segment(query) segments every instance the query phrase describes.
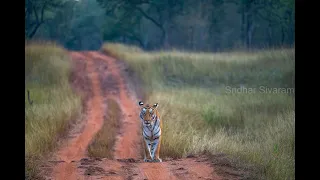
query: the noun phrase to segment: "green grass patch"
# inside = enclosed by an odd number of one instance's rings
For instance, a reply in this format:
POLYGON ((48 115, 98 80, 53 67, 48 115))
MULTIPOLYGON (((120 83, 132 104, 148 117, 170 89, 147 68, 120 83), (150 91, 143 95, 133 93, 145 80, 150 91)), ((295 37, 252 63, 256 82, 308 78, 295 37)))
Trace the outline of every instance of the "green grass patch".
POLYGON ((39 174, 39 165, 45 155, 46 155, 56 148, 58 139, 65 134, 72 120, 76 119, 81 112, 81 98, 74 93, 69 83, 69 77, 71 70, 71 64, 69 57, 64 49, 54 43, 46 42, 37 43, 27 43, 25 47, 25 83, 26 87, 25 104, 25 148, 26 176, 30 179, 35 179, 39 174), (27 90, 30 92, 28 101, 27 90))

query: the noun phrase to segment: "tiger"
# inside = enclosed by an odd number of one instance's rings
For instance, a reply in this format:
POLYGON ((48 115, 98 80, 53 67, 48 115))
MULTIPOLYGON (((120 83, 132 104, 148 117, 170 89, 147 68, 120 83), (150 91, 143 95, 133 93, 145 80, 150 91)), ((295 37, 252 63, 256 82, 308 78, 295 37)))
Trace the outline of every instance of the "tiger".
POLYGON ((162 122, 160 119, 160 115, 157 108, 158 108, 158 103, 155 103, 152 107, 148 104, 144 106, 144 103, 141 101, 138 103, 141 108, 140 115, 142 131, 143 144, 144 152, 144 162, 162 162, 162 160, 159 156, 160 151, 162 122))

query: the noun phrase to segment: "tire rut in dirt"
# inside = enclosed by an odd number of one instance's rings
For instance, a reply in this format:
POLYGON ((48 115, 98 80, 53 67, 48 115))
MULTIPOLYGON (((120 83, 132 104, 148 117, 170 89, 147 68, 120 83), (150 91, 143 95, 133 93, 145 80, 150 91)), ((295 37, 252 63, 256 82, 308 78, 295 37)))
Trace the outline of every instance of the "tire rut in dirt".
MULTIPOLYGON (((94 64, 95 70, 99 76, 100 86, 104 104, 106 104, 107 105, 105 109, 104 123, 109 123, 106 121, 108 121, 107 117, 109 117, 108 112, 108 108, 110 101, 117 103, 120 109, 121 104, 119 102, 119 83, 118 81, 110 71, 110 63, 100 58, 95 57, 92 53, 87 53, 88 57, 92 59, 94 64)), ((116 127, 117 129, 117 134, 121 134, 121 130, 123 125, 123 123, 119 123, 118 127, 116 127)), ((112 149, 113 153, 112 157, 107 157, 110 159, 114 159, 114 154, 115 148, 113 145, 112 149)), ((120 115, 118 116, 122 116, 122 111, 119 111, 120 115)), ((121 121, 122 118, 119 118, 118 121, 121 121)), ((114 135, 117 140, 117 135, 114 135)))
MULTIPOLYGON (((66 161, 65 163, 61 163, 54 168, 53 174, 54 178, 68 178, 72 179, 78 177, 79 173, 75 163, 70 161, 76 161, 80 159, 86 155, 87 147, 92 139, 102 126, 103 118, 103 111, 102 107, 103 103, 101 97, 100 83, 97 75, 94 69, 94 65, 91 59, 88 58, 81 53, 73 53, 72 55, 74 59, 71 61, 79 61, 79 66, 76 70, 81 71, 75 73, 73 78, 75 78, 85 74, 89 79, 90 85, 86 84, 81 86, 81 84, 79 89, 84 90, 83 94, 89 94, 89 98, 85 100, 85 114, 86 120, 82 121, 85 123, 83 130, 77 134, 72 138, 66 142, 67 144, 57 153, 59 159, 66 161), (82 65, 81 68, 81 61, 86 61, 86 66, 82 65), (85 71, 82 70, 85 69, 85 71)), ((80 82, 84 83, 85 79, 78 78, 80 82)), ((81 127, 79 125, 78 129, 81 127)))
POLYGON ((108 64, 104 61, 100 59, 94 59, 94 61, 97 71, 98 72, 101 85, 101 90, 103 91, 104 95, 104 97, 109 96, 116 96, 118 99, 119 95, 119 83, 112 74, 112 73, 109 72, 108 64))
POLYGON ((78 94, 79 94, 82 99, 82 107, 83 111, 87 109, 87 103, 88 99, 93 97, 92 84, 89 77, 88 78, 88 73, 86 72, 87 66, 87 61, 86 57, 79 53, 75 52, 71 52, 69 56, 76 56, 79 58, 71 58, 72 66, 71 74, 70 75, 70 79, 71 85, 74 91, 78 94))
POLYGON ((139 154, 137 150, 139 145, 138 141, 139 135, 139 120, 137 114, 137 110, 138 112, 135 96, 128 89, 126 80, 122 77, 121 71, 126 67, 122 67, 118 60, 112 58, 104 55, 98 52, 91 52, 90 57, 96 60, 100 60, 108 64, 108 73, 112 75, 110 79, 115 80, 119 84, 116 88, 119 95, 117 98, 119 103, 122 110, 123 117, 121 119, 122 123, 121 130, 121 134, 118 135, 118 140, 115 147, 116 147, 115 158, 139 158, 139 154))

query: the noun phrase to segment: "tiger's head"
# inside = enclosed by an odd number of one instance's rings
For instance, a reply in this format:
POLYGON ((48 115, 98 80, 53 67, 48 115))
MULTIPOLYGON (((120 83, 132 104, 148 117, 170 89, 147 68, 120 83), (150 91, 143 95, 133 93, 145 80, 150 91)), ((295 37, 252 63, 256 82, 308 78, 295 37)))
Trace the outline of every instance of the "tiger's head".
POLYGON ((144 124, 144 125, 149 126, 153 126, 155 122, 157 119, 157 111, 158 103, 156 103, 152 106, 148 105, 150 104, 143 105, 145 104, 141 101, 139 101, 139 105, 141 108, 140 114, 140 118, 144 124))

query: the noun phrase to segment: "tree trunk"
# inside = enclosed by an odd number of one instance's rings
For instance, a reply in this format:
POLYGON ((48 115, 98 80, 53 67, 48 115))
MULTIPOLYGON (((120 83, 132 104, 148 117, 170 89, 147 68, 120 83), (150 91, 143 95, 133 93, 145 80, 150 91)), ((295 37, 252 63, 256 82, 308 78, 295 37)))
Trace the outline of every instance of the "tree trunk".
POLYGON ((143 41, 143 46, 146 48, 148 48, 149 38, 149 34, 147 33, 145 33, 145 37, 143 41))
POLYGON ((144 17, 148 20, 152 22, 154 24, 160 29, 162 34, 160 39, 162 47, 164 45, 166 34, 166 32, 163 26, 163 23, 160 23, 150 16, 139 7, 136 6, 135 8, 141 13, 143 17, 144 17))
POLYGON ((170 48, 172 41, 169 41, 173 39, 170 39, 171 34, 169 34, 174 28, 173 24, 170 19, 169 19, 166 24, 166 32, 164 40, 164 47, 166 48, 170 48))
POLYGON ((164 49, 168 49, 169 47, 169 37, 168 32, 167 34, 165 30, 164 33, 163 37, 164 35, 162 44, 164 48, 164 49))
POLYGON ((42 23, 37 23, 35 27, 30 34, 26 35, 29 36, 27 37, 31 39, 36 33, 41 24, 42 23))
POLYGON ((246 46, 249 50, 251 48, 252 42, 252 38, 255 26, 254 27, 255 23, 254 25, 252 14, 248 14, 247 16, 246 37, 246 46))
POLYGON ((246 22, 245 21, 246 17, 245 19, 246 14, 244 8, 242 8, 241 17, 241 36, 240 34, 242 43, 243 47, 245 44, 245 24, 246 22))
POLYGON ((267 32, 268 30, 267 36, 268 34, 267 38, 268 36, 268 46, 271 47, 272 45, 272 28, 270 20, 268 23, 268 29, 267 32))
POLYGON ((281 25, 281 45, 283 45, 285 40, 285 31, 283 25, 281 25))
POLYGON ((192 26, 190 26, 189 29, 189 35, 188 40, 189 40, 188 44, 188 48, 192 49, 193 51, 194 49, 194 33, 195 35, 194 31, 194 27, 192 26))
POLYGON ((123 42, 124 44, 128 41, 127 40, 126 36, 123 36, 123 42))

